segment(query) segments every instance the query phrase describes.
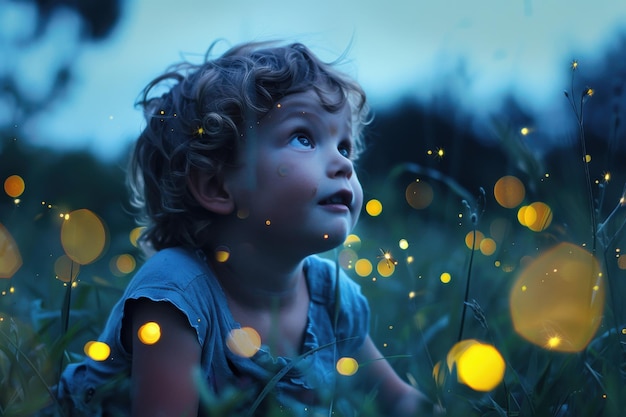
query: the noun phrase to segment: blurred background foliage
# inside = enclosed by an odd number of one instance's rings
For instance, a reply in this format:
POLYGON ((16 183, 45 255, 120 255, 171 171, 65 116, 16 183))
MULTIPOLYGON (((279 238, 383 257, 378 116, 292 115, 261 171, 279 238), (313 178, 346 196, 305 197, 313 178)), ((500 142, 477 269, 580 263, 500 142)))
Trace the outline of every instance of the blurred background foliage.
MULTIPOLYGON (((372 336, 396 369, 448 409, 449 415, 618 416, 624 413, 626 317, 620 296, 626 292, 626 267, 619 256, 625 244, 623 200, 626 181, 626 137, 621 123, 626 105, 623 87, 626 70, 626 32, 601 59, 589 65, 579 56, 581 69, 572 72, 572 86, 563 86, 570 96, 581 95, 589 87, 594 88, 584 105, 584 136, 589 162, 584 162, 575 109, 569 126, 563 126, 560 141, 532 131, 533 119, 523 104, 510 97, 489 123, 459 108, 444 92, 425 104, 405 98, 386 108, 374 109, 376 118, 366 134, 370 147, 357 164, 367 201, 377 199, 383 206, 379 215, 364 214, 355 233, 361 241, 326 255, 339 258, 350 275, 361 285, 372 306, 372 336), (562 353, 529 343, 514 331, 508 296, 525 263, 564 241, 589 247, 593 237, 585 164, 588 168, 595 216, 604 228, 597 255, 604 266, 608 285, 604 318, 590 345, 578 353, 562 353), (486 394, 456 383, 455 370, 432 373, 460 339, 477 339, 495 345, 506 361, 505 381, 486 394), (534 232, 518 222, 517 209, 504 208, 495 201, 493 190, 497 180, 506 175, 515 175, 525 185, 524 205, 538 200, 549 205, 553 217, 547 229, 534 232), (430 185, 433 201, 418 210, 407 203, 406 188, 417 180, 430 185), (495 242, 493 253, 471 252, 465 238, 475 229, 495 242), (375 270, 362 276, 354 270, 356 259, 369 259, 375 270), (375 269, 379 262, 394 263, 394 273, 386 277, 375 269)), ((59 8, 75 13, 82 22, 74 53, 53 67, 45 67, 49 88, 34 94, 19 82, 19 69, 0 64, 0 162, 0 179, 19 174, 26 186, 18 198, 3 194, 0 200, 0 222, 6 230, 1 250, 7 250, 13 238, 23 264, 11 278, 0 279, 0 416, 32 415, 50 402, 50 391, 63 364, 82 354, 84 343, 97 337, 111 308, 132 275, 135 266, 119 269, 119 255, 130 255, 139 267, 143 259, 129 237, 134 226, 124 182, 125 158, 108 163, 85 151, 65 152, 28 144, 30 120, 62 97, 73 81, 73 62, 82 49, 109 36, 123 12, 121 1, 73 1, 31 0, 36 6, 36 29, 6 50, 17 54, 46 40, 46 26, 52 13, 59 8), (99 259, 82 266, 72 284, 59 279, 57 260, 65 254, 59 234, 68 212, 86 208, 97 214, 106 228, 106 245, 99 259)))

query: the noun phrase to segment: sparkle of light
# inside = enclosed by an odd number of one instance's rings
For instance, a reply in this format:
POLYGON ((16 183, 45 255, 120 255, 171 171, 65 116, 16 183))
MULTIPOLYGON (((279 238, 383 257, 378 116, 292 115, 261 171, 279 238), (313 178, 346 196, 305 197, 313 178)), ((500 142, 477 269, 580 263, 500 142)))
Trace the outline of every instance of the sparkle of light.
POLYGON ((382 212, 383 208, 382 204, 379 200, 375 199, 370 199, 366 204, 366 208, 365 206, 366 211, 369 215, 374 217, 380 215, 382 212))
POLYGON ((346 376, 351 376, 355 374, 358 370, 359 366, 358 362, 353 358, 349 357, 342 357, 337 361, 336 365, 336 369, 339 374, 346 376))
POLYGON ((139 340, 143 343, 147 345, 152 345, 158 342, 161 336, 161 329, 158 323, 154 322, 147 322, 139 328, 137 333, 139 340))

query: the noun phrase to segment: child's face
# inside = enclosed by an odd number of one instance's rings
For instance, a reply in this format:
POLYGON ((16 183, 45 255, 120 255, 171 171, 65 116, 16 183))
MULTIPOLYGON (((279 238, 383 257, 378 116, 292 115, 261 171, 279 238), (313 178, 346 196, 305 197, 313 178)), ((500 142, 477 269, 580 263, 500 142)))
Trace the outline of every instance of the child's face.
POLYGON ((283 99, 259 122, 246 128, 247 141, 239 158, 239 167, 227 173, 224 183, 235 200, 239 219, 232 227, 245 227, 244 232, 251 241, 258 238, 258 244, 269 245, 280 245, 281 250, 304 250, 309 253, 317 253, 334 248, 343 242, 356 223, 361 209, 363 198, 362 188, 355 172, 350 155, 354 145, 352 136, 350 107, 346 105, 340 112, 332 113, 324 110, 315 91, 290 94, 283 99))

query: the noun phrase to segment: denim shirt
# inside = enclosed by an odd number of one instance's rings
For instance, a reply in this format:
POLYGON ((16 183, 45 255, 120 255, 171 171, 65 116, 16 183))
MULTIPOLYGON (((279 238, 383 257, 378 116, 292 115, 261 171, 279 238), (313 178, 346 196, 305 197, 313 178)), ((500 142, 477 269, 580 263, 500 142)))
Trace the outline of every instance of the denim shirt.
POLYGON ((226 345, 227 337, 233 329, 240 328, 229 310, 224 292, 203 257, 195 252, 179 248, 168 248, 157 253, 146 262, 131 281, 122 297, 113 308, 99 340, 108 344, 112 350, 107 360, 97 362, 87 357, 81 362, 68 365, 61 378, 59 388, 60 400, 72 408, 72 415, 87 415, 92 416, 128 413, 129 379, 132 358, 121 342, 122 329, 127 301, 141 298, 169 302, 183 313, 196 332, 201 349, 200 375, 210 391, 218 397, 234 388, 250 393, 250 403, 240 405, 240 410, 245 410, 272 378, 280 372, 286 372, 272 388, 272 396, 278 403, 292 410, 293 415, 307 414, 300 412, 331 401, 336 375, 335 365, 338 358, 346 356, 353 357, 364 341, 369 329, 369 307, 358 286, 332 262, 317 256, 307 257, 304 265, 310 300, 305 335, 300 357, 292 363, 292 359, 273 356, 264 344, 252 358, 244 358, 230 351, 226 345), (118 388, 117 393, 110 395, 105 393, 111 385, 118 388), (124 402, 120 397, 127 397, 124 402))

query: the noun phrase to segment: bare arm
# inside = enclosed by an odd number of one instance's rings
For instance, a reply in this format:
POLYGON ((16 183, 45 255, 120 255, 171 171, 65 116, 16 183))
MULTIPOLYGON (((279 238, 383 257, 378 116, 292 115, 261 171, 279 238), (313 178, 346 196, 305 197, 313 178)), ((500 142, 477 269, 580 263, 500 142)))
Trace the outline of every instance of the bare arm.
POLYGON ((199 393, 193 378, 193 370, 200 365, 201 350, 195 331, 190 325, 185 316, 171 304, 166 302, 155 302, 145 299, 140 299, 133 304, 132 317, 132 417, 166 417, 197 416, 199 403, 199 393), (162 335, 156 344, 149 345, 142 343, 137 336, 138 329, 147 322, 155 322, 159 324, 162 335))
POLYGON ((430 415, 433 413, 433 404, 423 394, 400 378, 376 347, 370 337, 368 336, 360 350, 357 359, 359 363, 368 363, 361 369, 366 374, 359 379, 364 381, 367 390, 378 388, 378 406, 385 415, 397 417, 410 417, 430 415))

